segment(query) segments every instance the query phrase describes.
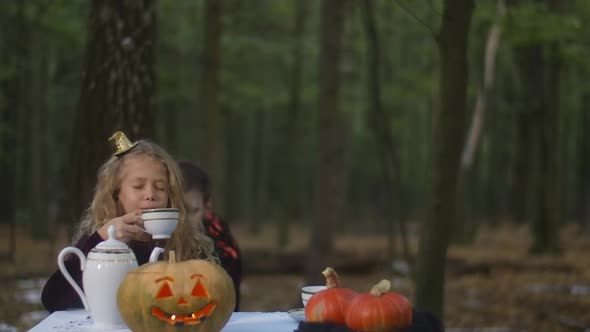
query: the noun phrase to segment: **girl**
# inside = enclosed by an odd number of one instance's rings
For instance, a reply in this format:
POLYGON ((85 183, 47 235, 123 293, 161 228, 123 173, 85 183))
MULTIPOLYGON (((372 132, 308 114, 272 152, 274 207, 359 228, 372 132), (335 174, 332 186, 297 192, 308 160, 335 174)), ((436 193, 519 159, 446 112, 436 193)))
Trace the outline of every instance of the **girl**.
MULTIPOLYGON (((80 249, 85 255, 99 243, 108 238, 107 230, 110 225, 115 225, 117 239, 126 242, 135 254, 139 265, 146 263, 154 246, 151 236, 142 227, 140 216, 142 210, 147 209, 170 207, 179 208, 179 222, 166 245, 167 250, 173 249, 181 261, 194 258, 217 260, 213 256, 214 245, 211 239, 205 235, 203 227, 192 227, 186 220, 186 215, 183 203, 183 190, 180 170, 178 165, 167 152, 158 145, 148 140, 141 140, 132 144, 120 131, 110 138, 115 140, 117 150, 114 155, 101 166, 98 172, 98 179, 93 199, 83 218, 73 239, 74 245, 80 249)), ((42 302, 46 309, 51 312, 72 307, 82 307, 77 294, 58 269, 49 279, 43 289, 42 302)), ((82 287, 82 274, 78 257, 70 254, 65 261, 65 266, 79 286, 82 287)))

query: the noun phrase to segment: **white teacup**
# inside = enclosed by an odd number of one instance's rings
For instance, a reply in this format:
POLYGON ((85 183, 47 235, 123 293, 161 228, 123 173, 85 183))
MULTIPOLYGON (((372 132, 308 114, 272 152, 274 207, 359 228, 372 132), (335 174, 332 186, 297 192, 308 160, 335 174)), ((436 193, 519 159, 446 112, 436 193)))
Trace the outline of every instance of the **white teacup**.
POLYGON ((323 290, 327 289, 328 288, 324 285, 325 286, 303 286, 301 289, 301 297, 304 308, 305 307, 309 299, 316 293, 323 290))
POLYGON ((177 208, 160 208, 156 209, 151 209, 143 210, 141 214, 141 219, 143 220, 143 224, 147 232, 151 234, 153 239, 169 239, 171 234, 177 226, 179 218, 179 212, 177 208))

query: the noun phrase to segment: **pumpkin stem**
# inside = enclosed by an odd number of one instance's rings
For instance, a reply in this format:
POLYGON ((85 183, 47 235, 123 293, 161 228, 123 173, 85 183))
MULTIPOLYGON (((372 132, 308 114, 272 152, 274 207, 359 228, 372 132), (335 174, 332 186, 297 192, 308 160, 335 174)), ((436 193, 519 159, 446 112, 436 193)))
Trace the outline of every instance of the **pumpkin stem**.
POLYGON ((376 296, 380 296, 390 291, 391 283, 389 280, 383 279, 385 280, 382 280, 371 288, 370 293, 371 295, 376 296))
POLYGON ((329 288, 336 288, 340 287, 339 277, 334 269, 330 267, 327 267, 322 273, 326 279, 326 287, 329 288))
POLYGON ((174 250, 170 250, 169 253, 169 258, 168 263, 171 264, 176 263, 175 251, 174 250))

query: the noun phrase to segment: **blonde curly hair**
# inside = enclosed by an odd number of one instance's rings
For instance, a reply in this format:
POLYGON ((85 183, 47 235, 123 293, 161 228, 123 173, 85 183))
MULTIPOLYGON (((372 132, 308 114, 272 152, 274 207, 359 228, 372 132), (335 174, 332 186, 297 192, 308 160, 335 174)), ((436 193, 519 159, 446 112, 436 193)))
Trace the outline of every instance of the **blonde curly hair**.
POLYGON ((183 201, 183 183, 181 171, 176 161, 159 145, 149 140, 138 140, 138 145, 121 155, 110 157, 99 169, 97 182, 91 204, 85 212, 72 241, 76 242, 84 236, 89 236, 113 218, 120 216, 120 208, 116 200, 122 180, 121 173, 125 159, 141 156, 146 156, 154 160, 161 161, 167 171, 169 186, 169 196, 168 207, 179 208, 179 222, 176 228, 167 244, 166 249, 175 251, 176 255, 180 260, 197 259, 207 259, 215 261, 213 241, 206 235, 203 225, 195 227, 188 222, 183 201))

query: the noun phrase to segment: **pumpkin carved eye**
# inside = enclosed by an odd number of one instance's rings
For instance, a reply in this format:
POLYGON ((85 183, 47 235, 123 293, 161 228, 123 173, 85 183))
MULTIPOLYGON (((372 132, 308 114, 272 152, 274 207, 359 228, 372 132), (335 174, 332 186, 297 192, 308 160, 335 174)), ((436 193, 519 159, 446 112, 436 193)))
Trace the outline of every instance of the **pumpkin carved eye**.
POLYGON ((191 295, 197 297, 209 297, 209 295, 206 289, 199 279, 193 289, 191 295))
POLYGON ((169 284, 168 283, 164 283, 160 288, 160 289, 157 294, 156 298, 159 299, 173 296, 172 291, 169 284))
MULTIPOLYGON (((160 288, 156 296, 156 299, 164 298, 173 296, 172 290, 168 282, 164 282, 160 288)), ((160 282, 165 281, 173 282, 175 280, 173 278, 166 276, 165 277, 159 278, 155 280, 156 283, 160 282)))

